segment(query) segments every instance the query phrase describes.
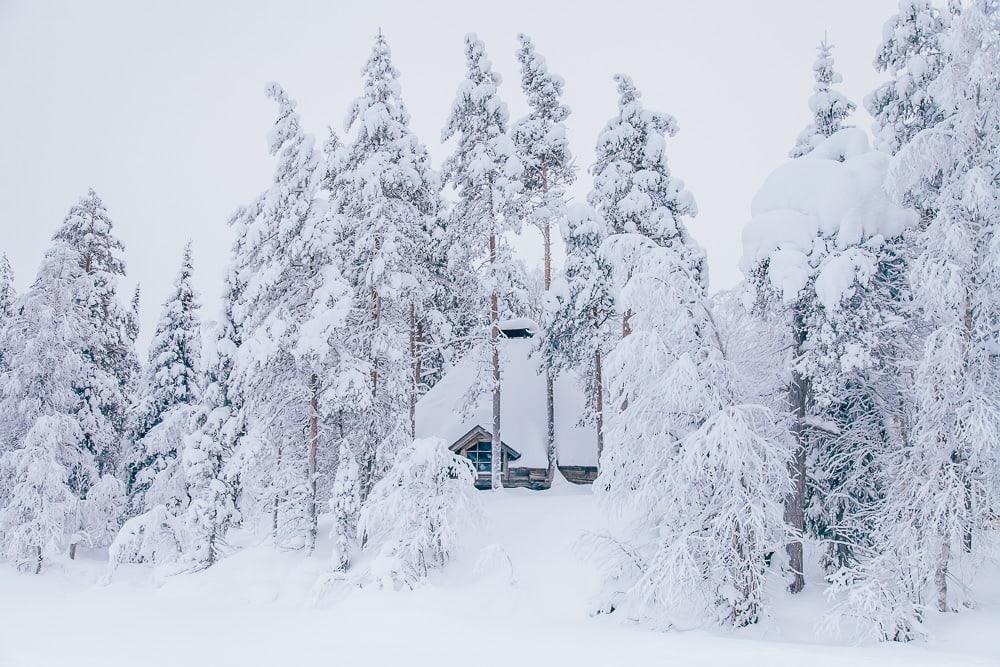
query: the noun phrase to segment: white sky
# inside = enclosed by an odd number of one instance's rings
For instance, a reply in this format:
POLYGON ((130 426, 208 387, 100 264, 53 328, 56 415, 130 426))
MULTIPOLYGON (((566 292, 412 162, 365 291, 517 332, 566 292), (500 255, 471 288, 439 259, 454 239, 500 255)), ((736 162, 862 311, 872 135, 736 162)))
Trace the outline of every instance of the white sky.
MULTIPOLYGON (((488 3, 457 1, 248 2, 244 1, 102 2, 0 0, 0 128, 0 250, 9 254, 20 290, 29 285, 41 256, 70 205, 92 185, 103 198, 125 245, 129 273, 123 295, 138 281, 143 285, 143 341, 148 339, 162 302, 168 295, 186 239, 193 239, 197 282, 208 318, 214 318, 230 240, 227 217, 269 184, 273 168, 264 140, 274 116, 274 104, 264 97, 264 83, 276 79, 297 101, 307 128, 322 142, 329 124, 340 132, 348 103, 359 93, 361 69, 379 26, 390 43, 416 133, 429 148, 437 167, 452 148, 439 143, 440 132, 464 69, 462 36, 471 30, 479 33, 504 81, 501 91, 514 119, 524 114, 515 55, 517 32, 529 32, 552 69, 566 79, 569 137, 580 170, 574 197, 585 197, 596 134, 615 110, 614 72, 633 75, 648 107, 675 115, 682 131, 667 144, 672 170, 695 195, 700 211, 690 230, 708 251, 713 288, 727 288, 739 280, 740 229, 749 216, 750 200, 768 172, 781 162, 809 117, 806 100, 811 91, 814 48, 825 32, 834 44, 837 70, 846 78, 841 88, 857 105, 881 78, 870 66, 884 21, 894 12, 896 0, 561 1, 509 0, 488 3)), ((522 249, 528 260, 537 261, 539 245, 531 238, 522 249)), ((871 120, 861 111, 854 122, 868 129, 871 120)))

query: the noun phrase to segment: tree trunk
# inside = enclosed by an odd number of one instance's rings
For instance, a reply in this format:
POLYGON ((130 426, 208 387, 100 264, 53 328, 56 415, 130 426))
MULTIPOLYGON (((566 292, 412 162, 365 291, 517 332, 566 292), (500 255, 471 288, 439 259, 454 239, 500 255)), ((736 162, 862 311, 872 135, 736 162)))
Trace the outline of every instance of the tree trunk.
MULTIPOLYGON (((551 363, 546 364, 546 408, 547 430, 547 481, 551 486, 558 463, 554 419, 554 378, 551 363)), ((551 289, 552 275, 551 232, 550 221, 546 218, 542 224, 544 259, 544 287, 547 293, 551 289)), ((547 196, 549 188, 547 169, 542 169, 542 184, 543 196, 547 196)))
POLYGON ((594 380, 595 386, 595 404, 596 422, 597 440, 598 470, 600 470, 600 466, 604 443, 603 384, 602 356, 599 347, 595 351, 595 376, 594 380))
MULTIPOLYGON (((493 418, 491 448, 491 488, 497 490, 502 487, 501 420, 501 383, 499 345, 499 297, 495 287, 490 296, 490 341, 493 388, 493 418)), ((490 260, 491 264, 495 264, 497 241, 496 236, 492 233, 489 240, 490 260)))
POLYGON ((946 536, 942 544, 939 560, 935 573, 935 586, 937 591, 938 603, 938 609, 941 613, 949 611, 948 603, 947 582, 947 576, 950 557, 950 542, 946 536))
MULTIPOLYGON (((805 586, 804 574, 803 539, 805 527, 806 446, 805 438, 806 434, 805 422, 808 393, 808 380, 797 371, 793 371, 791 383, 789 387, 789 401, 794 417, 792 432, 795 442, 795 452, 789 464, 789 473, 793 483, 791 491, 786 495, 784 507, 784 518, 788 526, 794 534, 793 539, 786 546, 790 569, 794 575, 789 586, 790 593, 799 593, 805 586)), ((797 359, 805 339, 805 330, 800 313, 796 313, 794 321, 795 355, 797 359)))
POLYGON ((421 346, 422 330, 416 316, 416 304, 410 303, 410 348, 412 375, 412 383, 409 400, 410 437, 415 439, 415 408, 419 393, 421 378, 421 346))
POLYGON ((36 564, 34 572, 36 575, 41 573, 43 561, 42 552, 41 546, 36 546, 36 564))
MULTIPOLYGON (((558 464, 555 435, 554 416, 554 385, 553 370, 550 362, 546 367, 546 407, 547 429, 547 481, 551 484, 554 478, 555 470, 558 464)), ((546 291, 550 290, 552 273, 551 260, 551 227, 547 220, 543 226, 544 252, 544 284, 546 291)))
POLYGON ((319 383, 318 374, 312 373, 311 380, 310 421, 310 438, 308 454, 308 473, 310 494, 309 509, 309 551, 314 550, 318 529, 317 486, 317 456, 319 432, 318 427, 318 401, 319 383))
POLYGON ((69 557, 71 560, 75 560, 76 552, 77 548, 77 544, 75 542, 69 545, 69 557))
MULTIPOLYGON (((280 494, 276 488, 275 493, 272 512, 272 538, 276 546, 278 542, 279 503, 280 494)), ((282 447, 279 445, 277 449, 276 474, 280 477, 282 464, 282 447)))

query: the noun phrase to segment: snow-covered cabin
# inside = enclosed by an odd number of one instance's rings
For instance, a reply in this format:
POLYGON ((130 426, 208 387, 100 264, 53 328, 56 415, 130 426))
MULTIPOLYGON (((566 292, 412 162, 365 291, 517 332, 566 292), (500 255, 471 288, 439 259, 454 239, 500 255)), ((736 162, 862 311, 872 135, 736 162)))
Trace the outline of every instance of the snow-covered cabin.
MULTIPOLYGON (((540 489, 547 488, 547 431, 545 379, 541 354, 535 353, 537 324, 528 318, 501 322, 501 407, 502 477, 504 486, 540 489)), ((493 420, 490 363, 481 349, 474 350, 461 359, 421 398, 416 407, 416 438, 439 437, 447 441, 452 451, 471 460, 477 471, 477 488, 489 487, 492 459, 491 445, 493 420)), ((563 477, 574 483, 591 483, 597 475, 597 440, 594 426, 580 424, 587 403, 577 378, 571 373, 560 374, 554 383, 555 433, 558 455, 558 468, 563 477)))

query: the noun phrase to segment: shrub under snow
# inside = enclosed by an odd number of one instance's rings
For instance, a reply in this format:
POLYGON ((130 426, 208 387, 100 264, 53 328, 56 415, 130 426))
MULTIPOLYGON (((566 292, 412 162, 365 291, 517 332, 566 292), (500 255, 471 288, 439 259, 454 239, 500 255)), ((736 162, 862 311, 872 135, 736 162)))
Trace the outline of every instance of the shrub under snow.
POLYGON ((474 471, 468 461, 453 454, 440 438, 417 439, 403 450, 387 475, 374 486, 360 514, 358 533, 366 548, 378 553, 370 572, 380 585, 412 587, 427 576, 429 571, 443 567, 457 550, 461 529, 475 513, 474 471))

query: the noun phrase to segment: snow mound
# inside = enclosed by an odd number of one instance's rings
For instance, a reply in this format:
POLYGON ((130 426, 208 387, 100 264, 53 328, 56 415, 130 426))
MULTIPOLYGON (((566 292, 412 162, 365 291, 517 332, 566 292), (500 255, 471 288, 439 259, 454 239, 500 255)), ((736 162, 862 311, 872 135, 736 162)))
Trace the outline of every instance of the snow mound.
POLYGON ((866 280, 872 269, 871 259, 849 250, 864 244, 879 245, 882 240, 898 236, 918 221, 914 211, 896 206, 888 197, 883 187, 889 164, 888 155, 871 149, 866 133, 856 128, 847 128, 839 131, 819 144, 807 155, 783 164, 769 175, 752 202, 750 222, 744 227, 741 268, 746 274, 767 261, 768 278, 787 304, 794 301, 812 277, 816 278, 817 297, 826 308, 835 308, 852 284, 866 280))

